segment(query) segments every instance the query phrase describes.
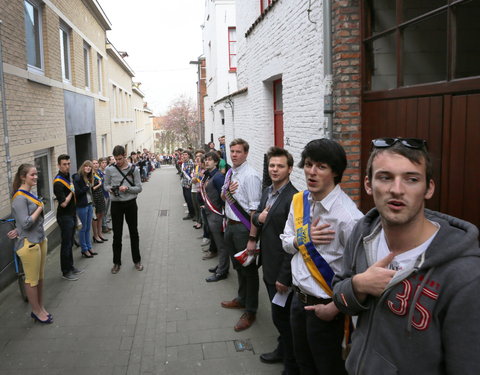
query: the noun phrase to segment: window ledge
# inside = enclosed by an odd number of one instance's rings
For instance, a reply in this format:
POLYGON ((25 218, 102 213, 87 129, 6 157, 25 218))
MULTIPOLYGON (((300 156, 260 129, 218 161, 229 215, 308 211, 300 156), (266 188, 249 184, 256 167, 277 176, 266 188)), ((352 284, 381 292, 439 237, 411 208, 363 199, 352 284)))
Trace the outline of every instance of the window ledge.
POLYGON ((27 73, 27 79, 30 81, 41 84, 46 86, 51 87, 53 86, 53 83, 51 79, 46 77, 42 74, 41 74, 28 70, 27 73))
POLYGON ((272 0, 270 5, 265 8, 262 13, 254 22, 245 33, 245 37, 248 37, 253 31, 256 27, 265 17, 271 10, 279 0, 272 0))

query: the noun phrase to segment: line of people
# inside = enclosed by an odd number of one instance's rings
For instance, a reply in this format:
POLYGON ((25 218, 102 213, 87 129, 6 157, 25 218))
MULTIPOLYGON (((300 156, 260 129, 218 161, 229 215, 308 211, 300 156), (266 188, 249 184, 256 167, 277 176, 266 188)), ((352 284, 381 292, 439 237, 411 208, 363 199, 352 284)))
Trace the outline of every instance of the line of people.
MULTIPOLYGON (((259 279, 258 266, 263 267, 263 279, 271 304, 272 320, 279 334, 277 347, 271 352, 261 354, 259 359, 266 363, 284 362, 283 374, 477 374, 480 369, 480 362, 475 355, 480 345, 480 326, 475 324, 479 301, 474 296, 480 282, 479 265, 478 230, 474 225, 453 217, 425 209, 425 201, 433 196, 432 165, 425 141, 412 138, 383 138, 373 140, 364 184, 367 193, 373 197, 375 207, 364 216, 340 185, 347 163, 345 151, 338 143, 327 139, 313 140, 305 146, 298 166, 304 170, 306 190, 299 191, 289 182, 294 162, 288 151, 274 146, 267 151, 268 171, 272 184, 262 190, 260 175, 248 164, 249 146, 244 139, 234 139, 230 144, 231 169, 223 173, 219 170, 220 157, 214 152, 198 153, 194 163, 189 152, 184 152, 180 171, 185 202, 197 198, 206 218, 202 225, 208 225, 209 239, 201 244, 210 247, 207 253, 218 252, 218 264, 208 270, 213 274, 205 280, 211 282, 227 278, 231 262, 238 279, 237 295, 232 300, 220 302, 223 308, 240 309, 244 311, 234 326, 235 331, 245 330, 254 323, 258 306, 259 279), (198 180, 200 197, 192 194, 191 185, 198 180)), ((195 208, 183 219, 198 218, 195 208)))
MULTIPOLYGON (((82 258, 92 258, 99 253, 93 250, 92 242, 101 243, 108 240, 101 235, 110 231, 106 214, 110 208, 112 221, 113 237, 113 266, 110 273, 115 274, 120 271, 122 246, 123 222, 126 221, 129 229, 132 257, 135 269, 139 271, 143 271, 139 247, 137 195, 142 191, 142 186, 139 168, 129 163, 123 146, 115 146, 112 156, 108 158, 110 164, 107 168, 107 158, 83 162, 77 173, 70 177, 71 157, 65 153, 58 156, 58 172, 53 182, 53 189, 57 202, 56 218, 61 232, 60 263, 63 279, 74 281, 85 271, 74 266, 73 248, 77 218, 81 223, 81 228, 78 232, 82 258)), ((47 249, 47 240, 44 229, 44 202, 33 193, 37 183, 39 173, 33 164, 22 164, 15 175, 12 190, 12 213, 16 227, 8 233, 8 237, 15 240, 15 250, 21 261, 25 275, 25 291, 32 309, 31 318, 41 323, 49 324, 53 322, 53 316, 43 306, 43 283, 47 249)))

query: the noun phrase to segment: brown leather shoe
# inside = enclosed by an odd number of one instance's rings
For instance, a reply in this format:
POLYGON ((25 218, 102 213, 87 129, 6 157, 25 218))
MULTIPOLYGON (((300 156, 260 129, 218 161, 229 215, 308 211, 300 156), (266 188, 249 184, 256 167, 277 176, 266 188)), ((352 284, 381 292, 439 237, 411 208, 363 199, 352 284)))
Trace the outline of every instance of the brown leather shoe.
POLYGON ((253 323, 255 321, 256 315, 255 313, 247 312, 245 312, 240 318, 236 325, 234 326, 234 330, 237 332, 242 331, 249 328, 253 323))
POLYGON ((236 309, 244 308, 246 306, 241 305, 237 299, 234 299, 230 301, 223 301, 221 302, 221 306, 225 308, 236 309))

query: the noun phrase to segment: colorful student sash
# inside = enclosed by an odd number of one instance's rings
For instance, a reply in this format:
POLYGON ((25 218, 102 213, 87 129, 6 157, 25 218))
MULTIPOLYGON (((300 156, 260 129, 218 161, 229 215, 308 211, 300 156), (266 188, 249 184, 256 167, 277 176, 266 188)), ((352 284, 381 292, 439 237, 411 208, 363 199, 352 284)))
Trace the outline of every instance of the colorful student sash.
POLYGON ((223 193, 225 197, 226 202, 238 218, 246 228, 250 231, 251 227, 250 216, 243 208, 233 196, 230 192, 229 189, 231 174, 233 173, 233 169, 229 169, 225 177, 226 182, 224 186, 225 186, 223 193))
POLYGON ((99 180, 97 181, 101 181, 101 177, 96 173, 94 173, 94 179, 99 180))
POLYGON ((223 213, 213 204, 209 198, 207 192, 206 194, 205 185, 209 183, 210 179, 205 180, 207 181, 201 181, 200 184, 200 192, 203 200, 208 207, 210 211, 211 211, 218 215, 223 216, 223 213))
MULTIPOLYGON (((310 238, 310 229, 311 225, 310 214, 310 203, 308 200, 309 190, 297 192, 293 197, 294 222, 298 248, 311 274, 315 280, 326 293, 331 297, 333 296, 332 283, 334 272, 324 258, 319 254, 310 238)), ((344 328, 344 346, 345 358, 348 353, 350 340, 350 334, 353 329, 351 322, 350 316, 345 315, 344 328)))
POLYGON ((54 180, 53 182, 59 182, 63 184, 66 187, 73 192, 74 192, 74 187, 73 183, 70 182, 60 175, 57 175, 54 180))
POLYGON ((305 190, 297 193, 293 196, 293 203, 295 230, 298 248, 311 274, 315 280, 320 286, 329 296, 333 296, 332 285, 332 281, 334 273, 326 260, 319 254, 310 238, 311 219, 310 218, 310 203, 308 200, 309 191, 305 190))
POLYGON ((13 194, 12 200, 19 196, 23 196, 27 198, 29 200, 37 205, 37 206, 42 207, 44 206, 43 202, 40 201, 38 197, 27 191, 22 189, 18 189, 14 195, 13 194))

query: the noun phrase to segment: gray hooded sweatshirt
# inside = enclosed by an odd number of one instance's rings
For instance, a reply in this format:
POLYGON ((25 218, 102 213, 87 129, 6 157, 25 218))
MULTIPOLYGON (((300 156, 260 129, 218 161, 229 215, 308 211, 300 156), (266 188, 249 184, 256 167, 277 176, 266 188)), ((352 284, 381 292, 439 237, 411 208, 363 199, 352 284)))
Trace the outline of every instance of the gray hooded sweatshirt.
POLYGON ((425 210, 426 217, 440 225, 440 229, 424 254, 417 259, 414 268, 403 274, 398 273, 380 297, 368 296, 362 305, 356 298, 351 283, 353 275, 363 272, 373 263, 376 239, 381 229, 378 211, 374 208, 357 224, 350 238, 344 253, 344 272, 334 277, 334 303, 344 313, 358 316, 357 326, 352 336, 352 347, 346 363, 347 373, 358 375, 386 375, 395 374, 408 375, 417 374, 422 375, 437 374, 480 375, 480 250, 478 246, 478 229, 472 224, 438 212, 425 210))

